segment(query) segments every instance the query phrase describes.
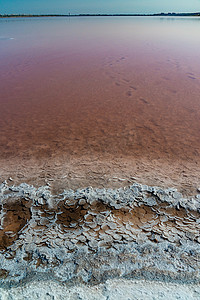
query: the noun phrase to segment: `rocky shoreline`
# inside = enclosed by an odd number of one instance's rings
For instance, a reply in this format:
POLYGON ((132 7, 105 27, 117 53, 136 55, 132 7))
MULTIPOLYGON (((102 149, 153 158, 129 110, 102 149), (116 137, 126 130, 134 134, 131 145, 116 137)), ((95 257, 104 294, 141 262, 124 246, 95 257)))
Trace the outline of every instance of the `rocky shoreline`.
POLYGON ((40 277, 53 280, 71 286, 83 284, 95 285, 103 283, 111 279, 146 279, 156 281, 188 283, 200 283, 200 240, 199 236, 200 224, 200 197, 199 193, 193 197, 186 198, 174 188, 164 189, 135 183, 131 186, 115 189, 95 189, 91 187, 75 190, 66 190, 57 195, 52 195, 50 185, 42 186, 38 188, 24 183, 17 186, 8 184, 5 182, 0 185, 1 217, 0 250, 1 288, 8 288, 21 285, 40 277))

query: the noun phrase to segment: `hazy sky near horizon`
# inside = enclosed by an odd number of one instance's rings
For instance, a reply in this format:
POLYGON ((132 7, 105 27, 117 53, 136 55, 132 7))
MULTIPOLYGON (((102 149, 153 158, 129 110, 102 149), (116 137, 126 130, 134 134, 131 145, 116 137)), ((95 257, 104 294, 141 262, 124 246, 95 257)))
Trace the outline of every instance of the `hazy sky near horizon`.
POLYGON ((86 13, 146 13, 169 12, 196 12, 200 11, 200 0, 0 0, 0 14, 4 14, 6 13, 10 14, 31 13, 35 14, 46 13, 56 13, 65 14, 69 12, 73 14, 86 13))

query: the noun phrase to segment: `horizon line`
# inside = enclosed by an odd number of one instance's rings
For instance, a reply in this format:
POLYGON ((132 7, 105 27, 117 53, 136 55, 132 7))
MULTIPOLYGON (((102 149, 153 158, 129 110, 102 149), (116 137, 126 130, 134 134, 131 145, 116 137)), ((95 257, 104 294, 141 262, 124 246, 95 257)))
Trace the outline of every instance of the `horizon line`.
POLYGON ((69 13, 65 14, 52 13, 42 14, 44 13, 39 14, 31 13, 25 14, 27 13, 11 14, 7 13, 1 14, 0 12, 0 17, 23 17, 30 16, 34 17, 47 16, 51 17, 52 16, 68 17, 83 16, 200 16, 200 12, 177 12, 179 13, 171 12, 162 12, 158 13, 87 13, 73 14, 69 13))

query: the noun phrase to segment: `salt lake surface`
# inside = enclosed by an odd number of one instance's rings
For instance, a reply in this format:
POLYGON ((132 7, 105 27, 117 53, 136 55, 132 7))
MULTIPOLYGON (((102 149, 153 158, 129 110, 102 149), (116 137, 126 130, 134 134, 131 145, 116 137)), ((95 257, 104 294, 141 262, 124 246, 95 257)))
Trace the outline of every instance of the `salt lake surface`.
POLYGON ((115 299, 121 297, 133 299, 155 298, 186 299, 195 299, 199 298, 200 236, 200 174, 199 170, 200 148, 200 38, 200 18, 108 17, 59 17, 54 18, 18 18, 0 19, 0 262, 0 299, 46 299, 52 298, 65 299, 68 294, 70 299, 115 299))
POLYGON ((200 147, 200 41, 199 37, 200 19, 195 17, 190 18, 130 17, 65 17, 47 18, 12 18, 0 20, 0 152, 1 169, 0 174, 3 180, 11 177, 17 183, 25 181, 32 184, 42 184, 50 180, 55 188, 88 186, 115 186, 120 177, 126 185, 135 177, 138 182, 164 186, 176 186, 184 193, 192 193, 197 189, 200 178, 199 169, 200 147))

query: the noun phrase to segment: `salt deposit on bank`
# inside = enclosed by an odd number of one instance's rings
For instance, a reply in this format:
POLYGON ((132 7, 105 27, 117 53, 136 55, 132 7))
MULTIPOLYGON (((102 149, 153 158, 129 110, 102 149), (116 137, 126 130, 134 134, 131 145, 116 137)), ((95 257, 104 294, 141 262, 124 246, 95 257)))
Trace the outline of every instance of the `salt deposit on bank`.
POLYGON ((200 285, 192 285, 169 283, 145 281, 146 280, 132 280, 116 279, 114 280, 108 280, 106 283, 93 286, 74 286, 69 288, 64 285, 52 281, 40 282, 32 282, 20 287, 5 290, 0 288, 0 300, 42 300, 49 300, 51 299, 60 300, 118 300, 116 299, 125 300, 157 300, 161 299, 174 300, 191 300, 200 299, 200 285))
POLYGON ((1 299, 37 299, 32 293, 37 293, 38 299, 65 299, 63 293, 69 295, 67 299, 162 299, 162 297, 169 299, 199 299, 200 240, 199 236, 200 224, 200 198, 199 194, 186 200, 176 189, 164 189, 139 184, 117 189, 94 189, 90 187, 74 191, 66 190, 58 195, 52 195, 49 185, 38 188, 25 184, 9 186, 5 181, 0 187, 0 199, 1 214, 0 251, 1 299), (34 281, 39 279, 44 281, 40 287, 34 281), (96 291, 95 298, 87 290, 96 291), (132 281, 138 279, 152 281, 132 281), (60 284, 62 288, 59 294, 60 284))

